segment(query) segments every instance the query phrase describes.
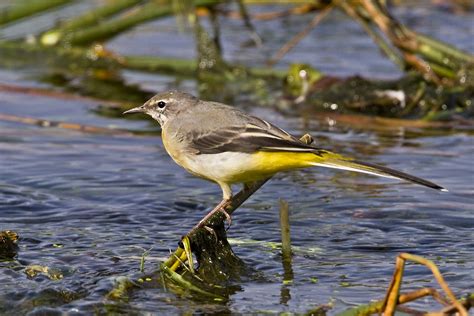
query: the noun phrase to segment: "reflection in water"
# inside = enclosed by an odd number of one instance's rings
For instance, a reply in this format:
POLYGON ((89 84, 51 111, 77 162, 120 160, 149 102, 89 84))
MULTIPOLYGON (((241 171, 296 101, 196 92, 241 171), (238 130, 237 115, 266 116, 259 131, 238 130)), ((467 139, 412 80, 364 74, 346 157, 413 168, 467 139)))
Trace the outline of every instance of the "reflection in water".
POLYGON ((282 280, 280 304, 287 305, 287 304, 291 298, 290 289, 294 277, 293 273, 292 262, 292 255, 290 229, 290 224, 289 215, 290 211, 288 202, 280 199, 280 225, 282 245, 281 254, 281 258, 283 269, 283 280, 282 280))
POLYGON ((293 274, 292 263, 291 257, 287 258, 282 257, 283 275, 282 286, 281 284, 280 304, 287 305, 290 299, 291 299, 291 295, 290 291, 294 276, 293 274))

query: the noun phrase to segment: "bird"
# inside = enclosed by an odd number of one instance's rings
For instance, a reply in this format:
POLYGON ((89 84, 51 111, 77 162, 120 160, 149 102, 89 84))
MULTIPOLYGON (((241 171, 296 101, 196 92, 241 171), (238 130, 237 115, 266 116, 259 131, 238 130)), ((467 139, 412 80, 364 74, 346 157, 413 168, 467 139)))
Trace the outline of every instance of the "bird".
POLYGON ((231 106, 222 103, 202 100, 188 93, 173 90, 156 94, 142 105, 124 112, 124 114, 137 113, 144 113, 150 116, 161 125, 162 139, 166 151, 176 163, 194 175, 217 183, 222 191, 222 202, 218 205, 223 205, 232 199, 232 185, 241 183, 245 186, 255 181, 265 179, 281 171, 318 166, 358 172, 388 178, 403 180, 441 191, 448 191, 444 187, 418 177, 386 167, 345 156, 304 142, 280 128, 260 118, 250 115, 231 106))

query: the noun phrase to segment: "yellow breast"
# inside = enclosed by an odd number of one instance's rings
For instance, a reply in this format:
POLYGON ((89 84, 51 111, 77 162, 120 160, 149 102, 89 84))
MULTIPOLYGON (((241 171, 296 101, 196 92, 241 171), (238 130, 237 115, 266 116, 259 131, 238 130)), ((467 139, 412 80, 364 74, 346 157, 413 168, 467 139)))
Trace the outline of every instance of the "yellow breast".
POLYGON ((186 168, 182 145, 176 142, 170 141, 170 137, 167 137, 166 130, 162 128, 162 140, 164 147, 167 152, 176 163, 181 166, 185 168, 186 168))
POLYGON ((182 143, 171 142, 164 129, 162 132, 162 138, 165 149, 175 162, 193 174, 216 182, 235 183, 249 182, 265 178, 281 171, 312 166, 310 162, 314 161, 315 155, 311 153, 285 152, 263 152, 265 151, 251 153, 226 152, 215 154, 205 154, 197 155, 192 153, 184 147, 182 143))

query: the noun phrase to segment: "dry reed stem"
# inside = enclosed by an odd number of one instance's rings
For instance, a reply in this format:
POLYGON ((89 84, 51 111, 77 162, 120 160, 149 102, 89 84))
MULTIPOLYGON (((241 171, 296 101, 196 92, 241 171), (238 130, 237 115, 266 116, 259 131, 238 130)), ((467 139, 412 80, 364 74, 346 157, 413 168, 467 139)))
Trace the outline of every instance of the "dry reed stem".
POLYGON ((386 294, 382 307, 383 314, 386 316, 390 316, 394 315, 396 307, 400 302, 400 289, 402 281, 404 268, 406 260, 412 261, 424 265, 431 270, 435 278, 452 303, 456 308, 461 316, 468 316, 467 312, 463 305, 459 302, 445 281, 436 265, 432 261, 419 256, 406 253, 402 253, 397 256, 395 269, 393 277, 386 294))

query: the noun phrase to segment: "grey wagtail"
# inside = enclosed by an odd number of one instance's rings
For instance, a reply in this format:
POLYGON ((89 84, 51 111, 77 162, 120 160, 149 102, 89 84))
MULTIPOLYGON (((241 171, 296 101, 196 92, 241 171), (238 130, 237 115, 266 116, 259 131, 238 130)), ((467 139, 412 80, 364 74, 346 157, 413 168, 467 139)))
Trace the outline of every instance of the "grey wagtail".
POLYGON ((448 190, 432 182, 389 168, 343 156, 305 143, 281 129, 262 119, 247 114, 225 104, 200 100, 192 95, 177 91, 168 91, 156 95, 141 106, 129 110, 123 113, 144 113, 151 116, 161 125, 163 143, 166 150, 175 162, 196 176, 215 182, 222 188, 224 202, 230 200, 232 196, 231 184, 242 183, 244 184, 267 178, 278 172, 292 169, 319 166, 365 173, 388 178, 401 179, 442 191, 448 190))

